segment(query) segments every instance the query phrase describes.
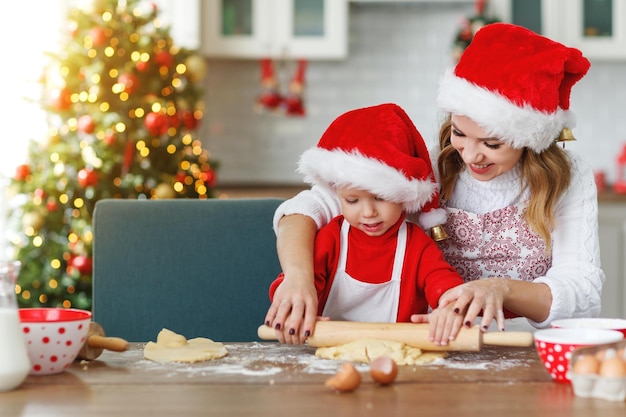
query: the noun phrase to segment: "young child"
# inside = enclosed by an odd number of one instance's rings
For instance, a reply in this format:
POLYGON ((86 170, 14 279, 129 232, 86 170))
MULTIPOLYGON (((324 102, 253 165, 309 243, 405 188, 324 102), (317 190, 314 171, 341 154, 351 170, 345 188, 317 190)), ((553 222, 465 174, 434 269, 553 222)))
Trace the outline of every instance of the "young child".
MULTIPOLYGON (((317 146, 304 152, 299 160, 298 169, 308 183, 328 188, 337 194, 342 212, 316 234, 314 260, 314 283, 319 300, 317 315, 336 320, 379 322, 409 322, 412 314, 437 309, 439 297, 449 289, 463 283, 462 277, 445 260, 436 243, 417 225, 406 220, 406 213, 419 213, 419 222, 426 230, 445 222, 445 212, 439 208, 438 187, 435 182, 427 149, 420 134, 404 111, 396 104, 385 104, 351 111, 340 116, 328 127, 317 146)), ((301 339, 293 336, 296 330, 288 327, 288 317, 284 326, 275 325, 280 341, 298 343, 301 339)), ((435 310, 432 314, 439 315, 439 319, 431 317, 431 326, 445 326, 447 313, 451 320, 456 320, 454 312, 435 310)), ((288 285, 283 280, 285 276, 282 272, 270 287, 270 299, 281 285, 288 285)), ((267 324, 278 314, 285 314, 278 309, 268 311, 267 324)))

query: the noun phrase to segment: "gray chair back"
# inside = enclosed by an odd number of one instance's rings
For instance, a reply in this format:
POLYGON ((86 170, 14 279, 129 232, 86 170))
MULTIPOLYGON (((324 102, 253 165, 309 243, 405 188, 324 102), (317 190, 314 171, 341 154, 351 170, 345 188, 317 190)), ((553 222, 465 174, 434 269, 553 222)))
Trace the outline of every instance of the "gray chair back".
POLYGON ((269 306, 268 286, 280 271, 272 226, 273 212, 283 200, 276 198, 259 199, 208 199, 136 200, 106 199, 98 201, 94 212, 93 281, 93 319, 103 327, 107 335, 120 337, 137 342, 155 340, 161 328, 167 328, 188 338, 207 337, 217 341, 236 342, 258 340, 256 332, 269 306))

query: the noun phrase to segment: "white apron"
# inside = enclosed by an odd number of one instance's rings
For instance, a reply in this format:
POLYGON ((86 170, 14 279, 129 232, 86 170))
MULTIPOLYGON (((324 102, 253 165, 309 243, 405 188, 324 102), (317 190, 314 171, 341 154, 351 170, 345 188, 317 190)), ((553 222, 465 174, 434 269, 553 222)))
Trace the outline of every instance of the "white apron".
POLYGON ((323 311, 323 316, 336 320, 358 321, 365 322, 396 322, 399 303, 401 277, 406 247, 407 235, 406 221, 399 228, 392 275, 390 280, 379 284, 366 283, 352 278, 346 271, 348 244, 348 233, 351 225, 344 220, 341 227, 340 244, 340 253, 337 267, 330 292, 323 311))

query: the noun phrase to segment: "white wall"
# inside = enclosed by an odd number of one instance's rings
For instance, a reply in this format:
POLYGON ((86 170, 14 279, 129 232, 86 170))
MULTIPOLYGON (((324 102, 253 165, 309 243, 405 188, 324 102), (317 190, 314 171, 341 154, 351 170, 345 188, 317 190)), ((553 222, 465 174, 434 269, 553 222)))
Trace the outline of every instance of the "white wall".
MULTIPOLYGON (((259 90, 260 73, 257 61, 235 60, 210 60, 206 88, 206 112, 201 134, 205 143, 222 164, 219 174, 221 184, 300 184, 300 176, 294 172, 297 159, 304 150, 314 145, 330 122, 341 113, 353 108, 386 102, 395 102, 404 107, 428 142, 435 143, 438 125, 438 116, 435 106, 437 83, 442 71, 451 64, 450 47, 460 19, 473 13, 473 4, 430 4, 350 4, 349 57, 345 61, 311 62, 307 73, 306 100, 308 115, 304 118, 282 118, 256 114, 253 109, 254 96, 259 90)), ((582 153, 594 168, 605 170, 610 182, 616 175, 615 158, 626 138, 626 62, 617 62, 593 62, 589 74, 573 88, 571 108, 579 117, 578 127, 573 131, 579 140, 566 146, 582 153)), ((288 79, 290 72, 285 68, 279 74, 288 79)))

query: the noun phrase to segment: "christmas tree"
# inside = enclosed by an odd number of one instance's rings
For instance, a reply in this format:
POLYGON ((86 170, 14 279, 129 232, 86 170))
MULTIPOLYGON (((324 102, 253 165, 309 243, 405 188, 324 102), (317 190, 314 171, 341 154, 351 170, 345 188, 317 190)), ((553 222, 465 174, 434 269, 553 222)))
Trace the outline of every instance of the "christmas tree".
POLYGON ((206 69, 204 60, 193 51, 175 47, 168 28, 162 25, 157 7, 148 2, 135 0, 95 0, 85 7, 69 10, 66 31, 58 52, 53 52, 42 76, 42 104, 48 118, 49 133, 45 139, 31 142, 26 163, 19 166, 12 182, 16 203, 11 211, 11 221, 16 230, 11 242, 22 265, 17 288, 19 305, 23 307, 56 306, 91 309, 92 241, 92 215, 96 201, 105 198, 153 199, 158 198, 211 198, 214 192, 217 164, 195 135, 203 114, 201 82, 206 69))

